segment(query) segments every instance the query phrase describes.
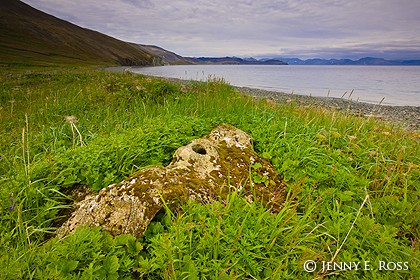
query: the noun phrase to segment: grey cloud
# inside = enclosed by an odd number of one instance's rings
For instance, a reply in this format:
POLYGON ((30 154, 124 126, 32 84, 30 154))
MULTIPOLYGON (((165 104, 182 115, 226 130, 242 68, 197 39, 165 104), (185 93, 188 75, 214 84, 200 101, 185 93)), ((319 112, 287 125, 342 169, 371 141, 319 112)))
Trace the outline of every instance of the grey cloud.
POLYGON ((134 7, 139 7, 149 9, 154 8, 155 6, 151 0, 121 0, 121 2, 127 3, 132 5, 134 7))
POLYGON ((184 55, 255 55, 267 53, 288 51, 292 54, 307 49, 305 53, 324 55, 328 53, 337 54, 330 49, 340 49, 344 52, 360 52, 360 45, 391 48, 396 46, 401 52, 405 49, 413 51, 419 50, 420 45, 406 44, 416 38, 420 38, 418 10, 420 10, 420 1, 401 0, 397 1, 391 0, 322 0, 318 1, 304 0, 235 0, 229 1, 215 0, 211 1, 199 0, 194 1, 180 0, 117 0, 113 1, 93 0, 64 0, 60 1, 50 0, 24 0, 26 3, 87 28, 91 28, 126 41, 158 45, 184 55), (399 45, 391 44, 399 40, 399 45))

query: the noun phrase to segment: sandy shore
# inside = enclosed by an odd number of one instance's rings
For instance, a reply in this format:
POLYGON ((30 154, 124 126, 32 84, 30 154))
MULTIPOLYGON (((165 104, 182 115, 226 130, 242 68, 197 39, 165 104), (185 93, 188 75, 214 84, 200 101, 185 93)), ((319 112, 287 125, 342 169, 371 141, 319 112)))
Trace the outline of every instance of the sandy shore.
POLYGON ((320 106, 334 110, 345 111, 357 115, 374 118, 380 120, 395 122, 409 130, 416 131, 420 130, 420 107, 412 106, 398 106, 378 105, 354 101, 338 98, 318 97, 314 97, 277 92, 245 87, 237 87, 233 87, 239 91, 239 92, 259 98, 268 98, 279 103, 295 101, 299 104, 306 105, 313 105, 320 106))

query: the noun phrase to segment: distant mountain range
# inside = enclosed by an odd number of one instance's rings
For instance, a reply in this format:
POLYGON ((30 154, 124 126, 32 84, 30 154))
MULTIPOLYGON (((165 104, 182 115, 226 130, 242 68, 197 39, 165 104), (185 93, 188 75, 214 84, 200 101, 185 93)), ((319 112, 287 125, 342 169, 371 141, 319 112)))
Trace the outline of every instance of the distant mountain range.
POLYGON ((0 65, 17 64, 41 65, 50 64, 83 64, 106 65, 147 66, 183 64, 228 64, 261 65, 388 65, 420 65, 420 60, 388 60, 368 57, 357 60, 343 59, 312 59, 302 60, 298 58, 286 58, 278 56, 259 59, 254 58, 224 57, 183 57, 177 54, 156 46, 125 42, 101 33, 78 26, 45 13, 17 0, 0 0, 0 65))
POLYGON ((312 59, 302 60, 298 58, 276 57, 264 58, 258 59, 251 57, 247 58, 231 57, 197 57, 193 58, 189 57, 190 58, 183 58, 194 64, 232 64, 265 65, 380 65, 384 66, 389 65, 420 65, 420 60, 388 60, 381 58, 367 57, 356 60, 346 59, 324 59, 316 58, 312 59))
POLYGON ((420 65, 420 60, 388 60, 381 58, 367 57, 356 60, 346 59, 319 59, 319 58, 303 60, 296 58, 275 57, 273 58, 264 58, 260 60, 264 61, 267 60, 278 59, 287 63, 290 65, 420 65))
POLYGON ((270 59, 258 60, 254 58, 250 58, 228 57, 196 57, 194 58, 190 57, 186 59, 196 64, 233 64, 260 65, 285 65, 289 64, 285 62, 278 59, 270 59))

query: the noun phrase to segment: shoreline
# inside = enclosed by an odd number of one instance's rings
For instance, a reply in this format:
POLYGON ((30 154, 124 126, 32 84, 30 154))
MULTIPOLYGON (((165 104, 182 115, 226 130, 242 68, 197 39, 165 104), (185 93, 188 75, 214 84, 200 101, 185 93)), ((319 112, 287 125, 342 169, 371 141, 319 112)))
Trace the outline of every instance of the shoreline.
POLYGON ((332 97, 319 97, 300 95, 267 90, 247 87, 233 86, 239 92, 258 98, 266 98, 278 103, 287 103, 293 101, 297 102, 300 105, 313 105, 323 107, 328 109, 348 112, 355 115, 373 118, 397 123, 406 129, 412 131, 416 131, 420 130, 420 107, 416 106, 397 106, 373 104, 332 97))
MULTIPOLYGON (((301 105, 313 105, 322 107, 331 110, 344 111, 354 115, 367 117, 390 122, 394 122, 409 131, 420 131, 420 106, 398 106, 374 104, 355 101, 333 97, 320 97, 301 95, 268 90, 230 85, 236 90, 243 94, 249 95, 255 98, 266 98, 278 103, 287 103, 294 101, 301 105)), ((188 83, 189 80, 174 78, 150 76, 178 83, 188 83)))
MULTIPOLYGON (((420 131, 420 106, 396 106, 390 105, 374 104, 333 97, 327 97, 309 96, 262 89, 231 85, 233 88, 243 94, 249 95, 255 98, 266 98, 278 103, 287 103, 293 101, 297 102, 300 105, 313 105, 322 107, 331 110, 344 111, 354 115, 377 119, 395 123, 402 126, 405 129, 409 131, 420 131)), ((189 80, 141 74, 142 75, 166 80, 177 83, 187 83, 191 81, 189 80)), ((104 70, 115 72, 120 72, 127 71, 134 74, 138 74, 130 71, 130 67, 109 67, 104 70)))

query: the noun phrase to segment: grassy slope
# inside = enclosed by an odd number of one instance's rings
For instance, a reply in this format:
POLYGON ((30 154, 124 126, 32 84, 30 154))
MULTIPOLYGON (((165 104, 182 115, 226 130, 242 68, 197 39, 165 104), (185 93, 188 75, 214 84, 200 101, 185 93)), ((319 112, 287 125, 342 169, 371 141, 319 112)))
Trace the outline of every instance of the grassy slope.
POLYGON ((1 204, 0 223, 0 275, 6 279, 34 277, 40 279, 72 277, 135 277, 176 279, 180 278, 241 279, 247 278, 268 279, 304 279, 329 275, 333 278, 342 276, 352 279, 416 279, 420 278, 419 261, 419 210, 420 154, 419 135, 403 131, 392 125, 313 107, 299 107, 292 103, 279 105, 242 96, 220 81, 205 83, 173 84, 148 77, 93 71, 84 68, 78 69, 62 68, 58 69, 26 69, 0 70, 0 151, 0 198, 1 204), (235 193, 224 205, 217 203, 207 206, 196 203, 185 204, 183 215, 166 216, 152 224, 144 239, 136 240, 129 236, 112 237, 98 229, 81 229, 75 234, 62 241, 49 238, 60 209, 70 203, 60 194, 80 183, 96 190, 124 178, 139 168, 153 164, 167 164, 176 148, 209 132, 213 127, 222 122, 230 123, 250 133, 255 140, 255 148, 260 155, 269 159, 287 182, 289 197, 283 211, 275 215, 257 204, 249 204, 235 193), (370 261, 373 270, 336 271, 307 273, 303 270, 304 261, 311 259, 318 261, 370 261), (407 263, 409 270, 394 271, 378 270, 379 261, 407 263), (81 139, 65 120, 65 116, 76 116, 81 139))
POLYGON ((135 44, 131 44, 138 48, 144 50, 153 54, 158 57, 161 57, 164 62, 164 63, 168 63, 172 65, 182 64, 183 65, 188 64, 192 64, 196 63, 194 61, 176 54, 176 53, 171 52, 161 48, 157 46, 149 45, 135 44))
POLYGON ((154 55, 146 50, 137 48, 128 43, 116 39, 92 30, 85 29, 37 10, 17 0, 0 0, 0 64, 12 63, 41 65, 63 63, 80 64, 121 64, 152 65, 154 55))

